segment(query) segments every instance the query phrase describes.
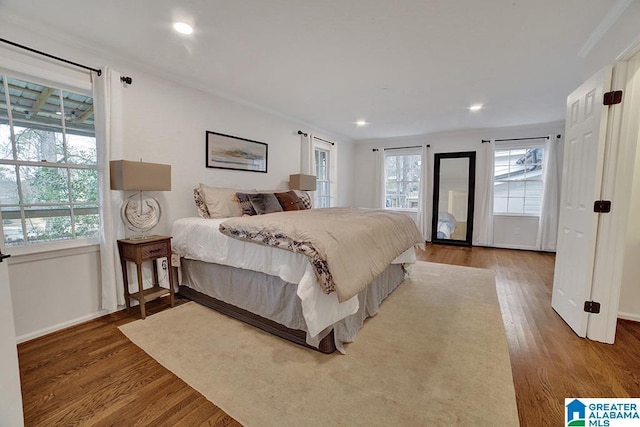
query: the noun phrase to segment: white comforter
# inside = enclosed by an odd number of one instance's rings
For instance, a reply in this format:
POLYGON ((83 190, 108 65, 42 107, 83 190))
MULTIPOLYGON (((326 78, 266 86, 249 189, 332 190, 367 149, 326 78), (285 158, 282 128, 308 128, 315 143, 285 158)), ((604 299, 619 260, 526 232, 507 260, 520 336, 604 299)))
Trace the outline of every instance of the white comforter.
MULTIPOLYGON (((174 253, 189 259, 221 264, 260 272, 280 277, 284 281, 298 284, 297 294, 301 301, 303 315, 307 324, 309 336, 313 337, 339 320, 356 312, 359 306, 357 295, 340 304, 336 293, 324 294, 307 256, 281 249, 233 239, 220 233, 219 226, 225 219, 204 219, 195 217, 176 220, 172 228, 172 244, 174 253)), ((415 263, 415 250, 411 248, 394 260, 394 263, 415 263)))

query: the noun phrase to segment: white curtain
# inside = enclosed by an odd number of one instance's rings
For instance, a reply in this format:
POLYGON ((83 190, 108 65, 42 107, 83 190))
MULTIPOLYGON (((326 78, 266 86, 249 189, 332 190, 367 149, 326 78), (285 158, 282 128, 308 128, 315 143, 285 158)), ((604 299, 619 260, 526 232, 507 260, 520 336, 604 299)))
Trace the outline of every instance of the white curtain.
POLYGON ((385 189, 386 185, 385 158, 384 149, 380 148, 373 151, 374 161, 374 184, 373 188, 374 192, 373 197, 373 207, 381 209, 385 207, 385 197, 386 193, 385 189))
MULTIPOLYGON (((300 173, 303 174, 316 176, 315 159, 315 152, 314 148, 313 137, 311 133, 305 134, 300 134, 300 143, 301 147, 300 156, 300 173)), ((313 206, 317 206, 316 193, 315 191, 308 191, 313 206)))
POLYGON ((316 175, 315 170, 315 163, 313 137, 311 133, 308 133, 305 137, 304 133, 300 135, 301 150, 300 167, 300 173, 308 175, 316 175))
POLYGON ((429 180, 429 174, 430 174, 428 166, 429 162, 429 150, 426 145, 422 146, 421 159, 421 171, 419 195, 419 208, 417 218, 417 223, 419 231, 422 233, 425 241, 431 241, 431 213, 429 208, 431 207, 430 199, 428 198, 429 180))
POLYGON ((482 246, 492 246, 494 241, 493 236, 493 227, 494 223, 493 212, 494 202, 493 198, 495 153, 495 141, 493 140, 483 143, 484 162, 479 164, 485 164, 484 173, 480 182, 482 185, 475 187, 479 190, 477 197, 479 204, 476 217, 477 221, 473 228, 476 232, 476 237, 473 243, 482 246))
POLYGON ((547 139, 544 149, 543 174, 543 189, 541 211, 539 222, 537 240, 537 246, 539 250, 548 251, 555 251, 556 247, 559 215, 561 172, 558 159, 560 141, 554 135, 550 135, 547 139))
POLYGON ((122 201, 122 192, 110 190, 109 163, 110 159, 123 159, 122 102, 122 86, 119 73, 105 66, 101 76, 92 75, 93 82, 94 110, 99 180, 101 236, 100 242, 102 295, 101 304, 103 310, 114 311, 124 303, 123 282, 117 247, 117 239, 124 238, 124 225, 120 219, 119 212, 122 201))

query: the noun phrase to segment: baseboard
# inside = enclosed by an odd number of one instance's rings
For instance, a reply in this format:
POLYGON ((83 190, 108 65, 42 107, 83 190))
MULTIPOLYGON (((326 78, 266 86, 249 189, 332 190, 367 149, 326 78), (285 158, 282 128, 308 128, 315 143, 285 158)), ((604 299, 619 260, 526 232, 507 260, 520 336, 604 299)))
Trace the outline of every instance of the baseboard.
POLYGON ((491 247, 503 249, 509 249, 524 250, 535 251, 539 251, 538 247, 533 246, 521 245, 515 245, 497 244, 493 244, 491 247))
POLYGON ((102 316, 106 315, 110 313, 108 310, 101 310, 98 312, 94 313, 64 322, 54 325, 26 334, 16 337, 17 344, 18 344, 43 336, 84 322, 95 319, 102 316))
POLYGON ((619 312, 617 317, 621 319, 633 321, 640 322, 640 314, 628 313, 623 312, 619 312))

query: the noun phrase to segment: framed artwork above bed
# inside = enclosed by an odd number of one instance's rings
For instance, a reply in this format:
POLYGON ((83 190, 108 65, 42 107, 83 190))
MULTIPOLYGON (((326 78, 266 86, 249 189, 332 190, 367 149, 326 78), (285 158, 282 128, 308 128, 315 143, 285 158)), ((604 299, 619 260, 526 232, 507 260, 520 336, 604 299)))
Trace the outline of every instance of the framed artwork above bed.
POLYGON ((243 138, 232 136, 210 131, 206 131, 206 168, 213 168, 267 173, 268 161, 268 144, 243 138))

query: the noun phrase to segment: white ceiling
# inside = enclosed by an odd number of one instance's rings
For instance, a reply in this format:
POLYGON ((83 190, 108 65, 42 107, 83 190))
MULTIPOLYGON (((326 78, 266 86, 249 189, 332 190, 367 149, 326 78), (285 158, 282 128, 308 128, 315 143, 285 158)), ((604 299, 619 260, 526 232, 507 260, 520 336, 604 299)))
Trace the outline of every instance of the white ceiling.
MULTIPOLYGON (((611 0, 249 0, 68 0, 46 1, 26 0, 0 0, 0 12, 51 31, 76 38, 86 45, 113 52, 147 68, 158 67, 163 75, 172 75, 194 86, 247 102, 352 139, 391 137, 461 129, 488 128, 564 120, 566 95, 583 80, 583 60, 578 54, 603 19, 621 1, 611 0), (192 37, 179 36, 170 29, 173 19, 192 21, 196 28, 192 37), (486 108, 478 113, 470 113, 468 105, 482 102, 486 108), (360 129, 353 123, 360 118, 371 123, 360 129)), ((0 30, 0 37, 13 39, 0 30)))

